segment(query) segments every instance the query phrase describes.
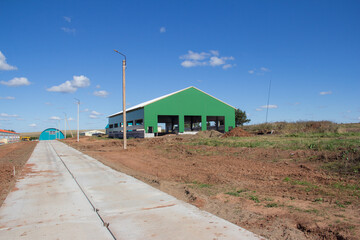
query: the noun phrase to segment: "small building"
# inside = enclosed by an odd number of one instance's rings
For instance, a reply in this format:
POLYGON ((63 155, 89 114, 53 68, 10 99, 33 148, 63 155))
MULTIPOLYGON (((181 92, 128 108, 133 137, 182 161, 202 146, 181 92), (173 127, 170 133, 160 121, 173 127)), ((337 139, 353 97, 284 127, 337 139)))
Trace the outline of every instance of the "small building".
MULTIPOLYGON (((235 127, 235 108, 212 96, 194 87, 189 87, 182 90, 151 100, 137 105, 126 110, 126 124, 129 137, 149 137, 155 133, 159 134, 174 133, 190 133, 207 130, 217 130, 225 133, 235 127)), ((108 116, 109 122, 109 128, 106 130, 110 137, 118 137, 122 138, 123 130, 123 111, 108 116)))
POLYGON ((45 129, 40 135, 39 140, 48 140, 63 139, 65 138, 63 133, 58 129, 54 128, 47 128, 49 129, 45 129))
POLYGON ((81 133, 81 135, 90 136, 101 135, 105 135, 105 132, 96 130, 90 130, 92 131, 88 131, 81 133))
POLYGON ((3 144, 18 142, 20 141, 20 134, 18 133, 6 130, 0 129, 0 145, 3 144))

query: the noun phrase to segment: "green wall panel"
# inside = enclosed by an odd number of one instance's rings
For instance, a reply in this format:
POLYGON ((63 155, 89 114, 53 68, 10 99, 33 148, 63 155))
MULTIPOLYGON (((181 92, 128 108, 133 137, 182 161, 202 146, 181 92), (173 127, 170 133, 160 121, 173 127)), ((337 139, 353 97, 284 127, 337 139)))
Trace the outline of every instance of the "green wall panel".
POLYGON ((202 116, 202 130, 206 130, 206 116, 225 116, 225 131, 228 131, 229 126, 234 127, 235 125, 235 109, 228 105, 195 88, 192 87, 150 104, 144 107, 144 121, 146 132, 149 126, 152 126, 155 133, 157 131, 158 115, 179 115, 179 131, 184 132, 184 115, 202 116))

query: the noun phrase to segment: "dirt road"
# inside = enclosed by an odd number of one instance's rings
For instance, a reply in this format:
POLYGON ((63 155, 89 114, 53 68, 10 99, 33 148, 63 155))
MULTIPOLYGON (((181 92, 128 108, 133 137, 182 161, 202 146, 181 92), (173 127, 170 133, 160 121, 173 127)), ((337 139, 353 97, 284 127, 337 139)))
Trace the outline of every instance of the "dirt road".
POLYGON ((122 150, 121 140, 107 140, 92 138, 84 138, 78 143, 71 139, 64 141, 80 150, 96 158, 112 168, 126 173, 151 184, 159 189, 256 233, 270 239, 357 239, 360 234, 360 204, 356 180, 337 176, 321 170, 319 162, 308 160, 314 158, 314 152, 305 150, 282 150, 271 148, 249 148, 197 146, 191 144, 191 138, 174 136, 151 139, 132 139, 128 141, 128 150, 122 150))

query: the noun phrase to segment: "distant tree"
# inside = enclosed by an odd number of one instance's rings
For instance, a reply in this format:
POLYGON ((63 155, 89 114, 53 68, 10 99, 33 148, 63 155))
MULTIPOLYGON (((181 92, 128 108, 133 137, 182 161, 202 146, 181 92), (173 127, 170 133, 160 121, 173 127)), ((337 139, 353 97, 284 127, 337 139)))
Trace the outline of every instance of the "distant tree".
POLYGON ((245 123, 247 123, 251 121, 251 119, 248 119, 245 111, 239 110, 241 109, 236 109, 235 112, 235 122, 236 126, 241 126, 245 123))

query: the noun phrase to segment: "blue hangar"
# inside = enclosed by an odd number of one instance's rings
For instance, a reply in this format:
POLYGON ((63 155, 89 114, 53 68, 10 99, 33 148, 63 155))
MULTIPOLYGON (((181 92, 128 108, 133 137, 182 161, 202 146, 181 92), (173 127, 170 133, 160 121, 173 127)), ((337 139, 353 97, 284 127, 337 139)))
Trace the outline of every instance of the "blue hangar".
POLYGON ((64 139, 64 135, 59 129, 53 128, 49 128, 45 130, 40 134, 39 140, 51 140, 60 139, 64 139))

